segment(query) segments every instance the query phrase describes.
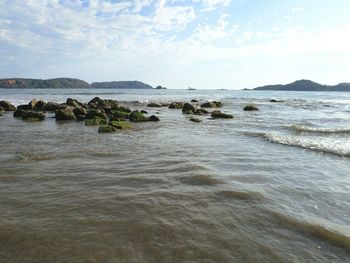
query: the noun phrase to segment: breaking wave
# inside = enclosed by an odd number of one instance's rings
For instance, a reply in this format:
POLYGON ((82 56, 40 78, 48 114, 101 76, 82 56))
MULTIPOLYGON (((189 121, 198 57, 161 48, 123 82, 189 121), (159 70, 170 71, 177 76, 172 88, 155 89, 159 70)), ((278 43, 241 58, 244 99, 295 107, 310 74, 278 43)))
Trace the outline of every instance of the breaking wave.
POLYGON ((303 125, 292 125, 288 127, 290 128, 289 129, 300 132, 304 132, 321 133, 329 134, 336 133, 343 133, 347 134, 348 132, 350 135, 350 128, 343 127, 335 128, 329 128, 311 127, 303 125))

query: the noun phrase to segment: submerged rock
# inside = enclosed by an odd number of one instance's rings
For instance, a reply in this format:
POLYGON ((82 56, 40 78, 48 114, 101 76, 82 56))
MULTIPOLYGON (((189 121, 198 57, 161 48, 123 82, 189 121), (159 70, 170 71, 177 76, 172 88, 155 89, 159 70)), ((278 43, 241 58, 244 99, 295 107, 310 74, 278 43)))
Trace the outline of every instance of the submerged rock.
POLYGON ((252 105, 249 105, 245 106, 243 110, 246 111, 258 111, 259 110, 256 106, 252 105))
POLYGON ((94 119, 98 117, 99 118, 106 119, 107 121, 107 115, 103 109, 91 109, 89 110, 88 110, 86 115, 86 119, 94 119))
POLYGON ((41 112, 31 111, 23 111, 21 115, 21 116, 23 120, 32 121, 41 121, 45 119, 45 114, 41 112))
POLYGON ((1 101, 0 102, 0 107, 5 111, 15 111, 16 109, 16 107, 7 101, 3 101, 5 100, 1 101))
POLYGON ((195 99, 193 99, 189 102, 194 103, 198 103, 199 101, 195 99))
POLYGON ((155 122, 160 121, 160 120, 157 116, 153 115, 152 114, 149 118, 149 120, 155 122))
POLYGON ((198 122, 202 122, 203 121, 198 118, 192 117, 189 119, 189 120, 193 122, 200 123, 198 122))
POLYGON ((132 122, 144 122, 149 121, 149 118, 145 116, 140 112, 137 110, 133 111, 132 111, 129 116, 129 120, 132 122))
POLYGON ((196 107, 193 104, 189 103, 185 103, 184 105, 183 103, 182 112, 185 114, 191 114, 195 112, 196 111, 196 107))
POLYGON ((159 107, 157 108, 164 106, 162 104, 158 103, 150 103, 146 106, 149 107, 159 107))
POLYGON ((224 113, 220 111, 215 111, 211 113, 211 117, 214 118, 222 118, 227 119, 234 118, 234 116, 233 115, 224 113))
POLYGON ((55 115, 56 121, 61 121, 72 120, 76 120, 76 117, 73 111, 70 107, 68 107, 64 109, 61 109, 55 112, 55 115))
POLYGON ((107 126, 103 126, 99 127, 98 132, 99 133, 109 133, 117 131, 117 128, 113 127, 115 126, 108 125, 107 126))
POLYGON ((21 109, 16 108, 18 109, 14 112, 13 117, 18 118, 22 117, 23 113, 26 112, 25 110, 21 109))
POLYGON ((171 109, 182 109, 183 105, 183 103, 181 102, 172 102, 169 106, 168 108, 171 109))
POLYGON ((99 118, 96 118, 92 119, 85 119, 85 126, 94 126, 107 125, 107 121, 108 120, 99 118))
POLYGON ((218 101, 209 101, 211 102, 207 102, 201 105, 202 108, 218 108, 222 107, 222 103, 218 101))
POLYGON ((66 108, 67 107, 58 103, 52 102, 48 102, 44 105, 43 109, 44 111, 48 111, 52 112, 62 109, 66 108))
POLYGON ((279 100, 272 99, 269 101, 273 103, 284 102, 284 100, 279 100))
POLYGON ((110 125, 116 128, 117 129, 131 129, 132 127, 132 126, 129 122, 123 121, 112 121, 111 120, 110 125))

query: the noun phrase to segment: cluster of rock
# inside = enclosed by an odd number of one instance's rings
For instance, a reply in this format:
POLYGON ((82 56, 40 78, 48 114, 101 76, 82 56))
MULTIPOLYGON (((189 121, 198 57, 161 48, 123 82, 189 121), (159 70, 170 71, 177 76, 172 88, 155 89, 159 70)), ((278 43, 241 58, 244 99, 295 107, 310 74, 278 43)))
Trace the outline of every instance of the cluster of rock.
MULTIPOLYGON (((0 114, 5 111, 14 111, 13 116, 17 118, 21 118, 28 121, 40 121, 44 120, 46 116, 46 112, 54 113, 54 118, 58 121, 84 121, 86 126, 100 126, 98 131, 101 133, 108 132, 113 132, 122 129, 128 129, 132 128, 132 122, 155 122, 160 121, 158 117, 154 115, 149 116, 145 110, 139 111, 137 110, 131 111, 129 107, 120 105, 117 100, 105 99, 96 97, 87 103, 83 103, 75 99, 68 98, 65 103, 46 102, 42 100, 33 99, 27 104, 15 106, 6 101, 0 101, 0 114)), ((209 116, 213 119, 231 119, 235 117, 231 114, 224 113, 219 110, 223 105, 220 101, 211 101, 200 104, 198 100, 191 100, 191 102, 183 102, 157 103, 153 102, 148 104, 147 107, 157 108, 164 107, 171 109, 181 109, 182 113, 190 116, 189 120, 193 122, 201 122, 202 120, 193 115, 204 115, 209 116)), ((255 105, 246 105, 243 110, 246 111, 255 111, 259 110, 255 105)))
POLYGON ((115 131, 119 129, 127 129, 132 128, 131 122, 138 122, 159 121, 158 117, 154 115, 150 116, 145 115, 146 111, 140 112, 137 110, 132 111, 127 107, 119 105, 117 100, 107 100, 96 97, 87 103, 82 103, 75 99, 68 98, 65 103, 61 104, 53 102, 47 102, 40 100, 33 99, 27 104, 15 106, 6 101, 0 101, 0 110, 9 111, 14 111, 13 116, 17 118, 21 118, 28 121, 40 121, 44 120, 46 116, 46 112, 52 112, 56 121, 85 121, 85 126, 100 126, 99 132, 108 132, 115 131))

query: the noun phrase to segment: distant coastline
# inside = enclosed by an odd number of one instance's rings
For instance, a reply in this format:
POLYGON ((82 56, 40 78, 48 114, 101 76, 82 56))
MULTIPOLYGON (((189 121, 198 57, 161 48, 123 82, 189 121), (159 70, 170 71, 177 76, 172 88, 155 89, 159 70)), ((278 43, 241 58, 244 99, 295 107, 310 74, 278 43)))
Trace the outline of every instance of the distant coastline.
POLYGON ((7 78, 5 79, 0 79, 0 89, 74 89, 86 89, 90 88, 105 89, 153 89, 153 87, 147 84, 140 81, 121 81, 99 82, 94 82, 90 84, 82 80, 73 78, 59 78, 43 80, 43 79, 14 78, 7 78))
POLYGON ((310 80, 298 80, 294 82, 289 84, 284 85, 280 84, 274 85, 268 85, 255 88, 252 90, 267 90, 286 91, 321 91, 346 92, 350 92, 350 83, 342 83, 335 85, 325 85, 314 82, 310 80))

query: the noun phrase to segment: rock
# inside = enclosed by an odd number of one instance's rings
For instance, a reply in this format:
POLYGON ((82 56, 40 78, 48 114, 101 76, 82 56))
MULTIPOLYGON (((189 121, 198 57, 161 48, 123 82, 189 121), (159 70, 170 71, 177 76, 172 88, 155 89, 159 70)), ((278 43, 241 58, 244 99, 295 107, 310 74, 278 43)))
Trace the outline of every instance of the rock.
POLYGON ((234 116, 230 114, 226 114, 221 112, 222 111, 215 111, 211 113, 211 117, 214 118, 223 118, 227 119, 230 118, 234 118, 234 116))
POLYGON ((129 122, 123 121, 112 121, 111 120, 110 125, 116 128, 117 129, 131 129, 132 127, 132 126, 129 122))
POLYGON ((203 121, 197 118, 191 117, 189 120, 193 122, 197 122, 198 123, 203 121))
POLYGON ((193 113, 196 115, 206 115, 210 113, 204 109, 195 109, 197 110, 193 113))
POLYGON ((117 130, 118 129, 113 126, 109 125, 105 126, 103 126, 99 127, 98 132, 99 133, 107 133, 116 132, 117 130))
POLYGON ((149 118, 145 116, 140 112, 137 110, 135 110, 131 112, 129 116, 129 120, 132 122, 144 122, 149 121, 149 118))
POLYGON ((243 110, 246 111, 258 111, 259 110, 256 106, 252 105, 249 105, 245 106, 243 110))
POLYGON ((34 110, 36 103, 37 105, 37 101, 35 98, 31 100, 28 104, 30 110, 34 110))
POLYGON ((173 102, 169 105, 169 109, 182 109, 183 105, 183 103, 181 102, 173 102))
POLYGON ((110 109, 109 105, 108 105, 107 101, 104 100, 98 97, 96 97, 89 102, 88 103, 89 106, 93 108, 100 109, 110 109))
POLYGON ((195 112, 196 111, 196 107, 193 104, 189 103, 185 103, 184 105, 183 103, 182 112, 185 114, 191 114, 195 112))
MULTIPOLYGON (((18 109, 14 112, 13 117, 18 118, 22 117, 23 113, 27 111, 20 109, 18 109)), ((26 106, 28 106, 27 104, 26 106)))
POLYGON ((92 110, 88 110, 86 115, 86 119, 94 119, 98 117, 104 119, 108 120, 106 119, 108 118, 104 110, 102 109, 90 109, 92 110))
POLYGON ((15 111, 16 109, 16 107, 7 101, 3 101, 5 100, 1 101, 0 102, 0 107, 5 111, 15 111))
POLYGON ((157 117, 158 116, 153 115, 152 114, 149 118, 149 122, 150 121, 156 122, 161 120, 157 117))
POLYGON ((73 111, 70 107, 68 107, 64 109, 61 109, 55 112, 55 115, 56 121, 74 120, 76 120, 76 117, 73 111))
POLYGON ((66 105, 74 107, 83 107, 83 104, 77 100, 76 99, 68 98, 67 97, 66 104, 66 105))
POLYGON ((130 113, 131 111, 129 107, 125 106, 119 106, 117 110, 130 113))
POLYGON ((107 103, 109 109, 113 110, 117 110, 119 108, 118 101, 109 99, 104 101, 107 103))
POLYGON ((23 111, 21 115, 21 116, 23 120, 32 121, 41 121, 45 119, 45 114, 41 112, 31 111, 23 111))
POLYGON ((148 112, 144 110, 139 111, 144 114, 148 114, 148 112))
POLYGON ((201 105, 202 108, 218 108, 222 107, 222 103, 218 101, 209 101, 211 102, 207 102, 201 105))
POLYGON ((83 108, 78 106, 78 107, 73 108, 73 112, 75 116, 84 116, 84 119, 85 117, 87 114, 87 113, 86 109, 83 108))
POLYGON ((194 103, 198 103, 199 101, 195 99, 193 99, 189 102, 194 103))
POLYGON ((19 105, 17 106, 17 110, 22 110, 27 111, 31 110, 31 107, 27 104, 23 105, 19 105))
POLYGON ((47 102, 43 108, 44 111, 49 111, 51 112, 66 108, 67 107, 58 103, 52 102, 47 102))
POLYGON ((107 125, 107 121, 106 119, 96 118, 94 119, 85 119, 85 126, 94 126, 107 125))
POLYGON ((269 101, 273 103, 284 102, 283 100, 279 100, 272 99, 269 101))
POLYGON ((124 120, 128 118, 129 117, 129 113, 127 112, 116 110, 111 110, 110 112, 111 116, 111 120, 124 120))
POLYGON ((44 100, 41 100, 37 101, 37 102, 34 107, 34 110, 39 111, 44 111, 44 106, 45 108, 46 102, 44 100))
POLYGON ((162 107, 162 104, 158 103, 150 103, 146 106, 149 107, 162 107))

